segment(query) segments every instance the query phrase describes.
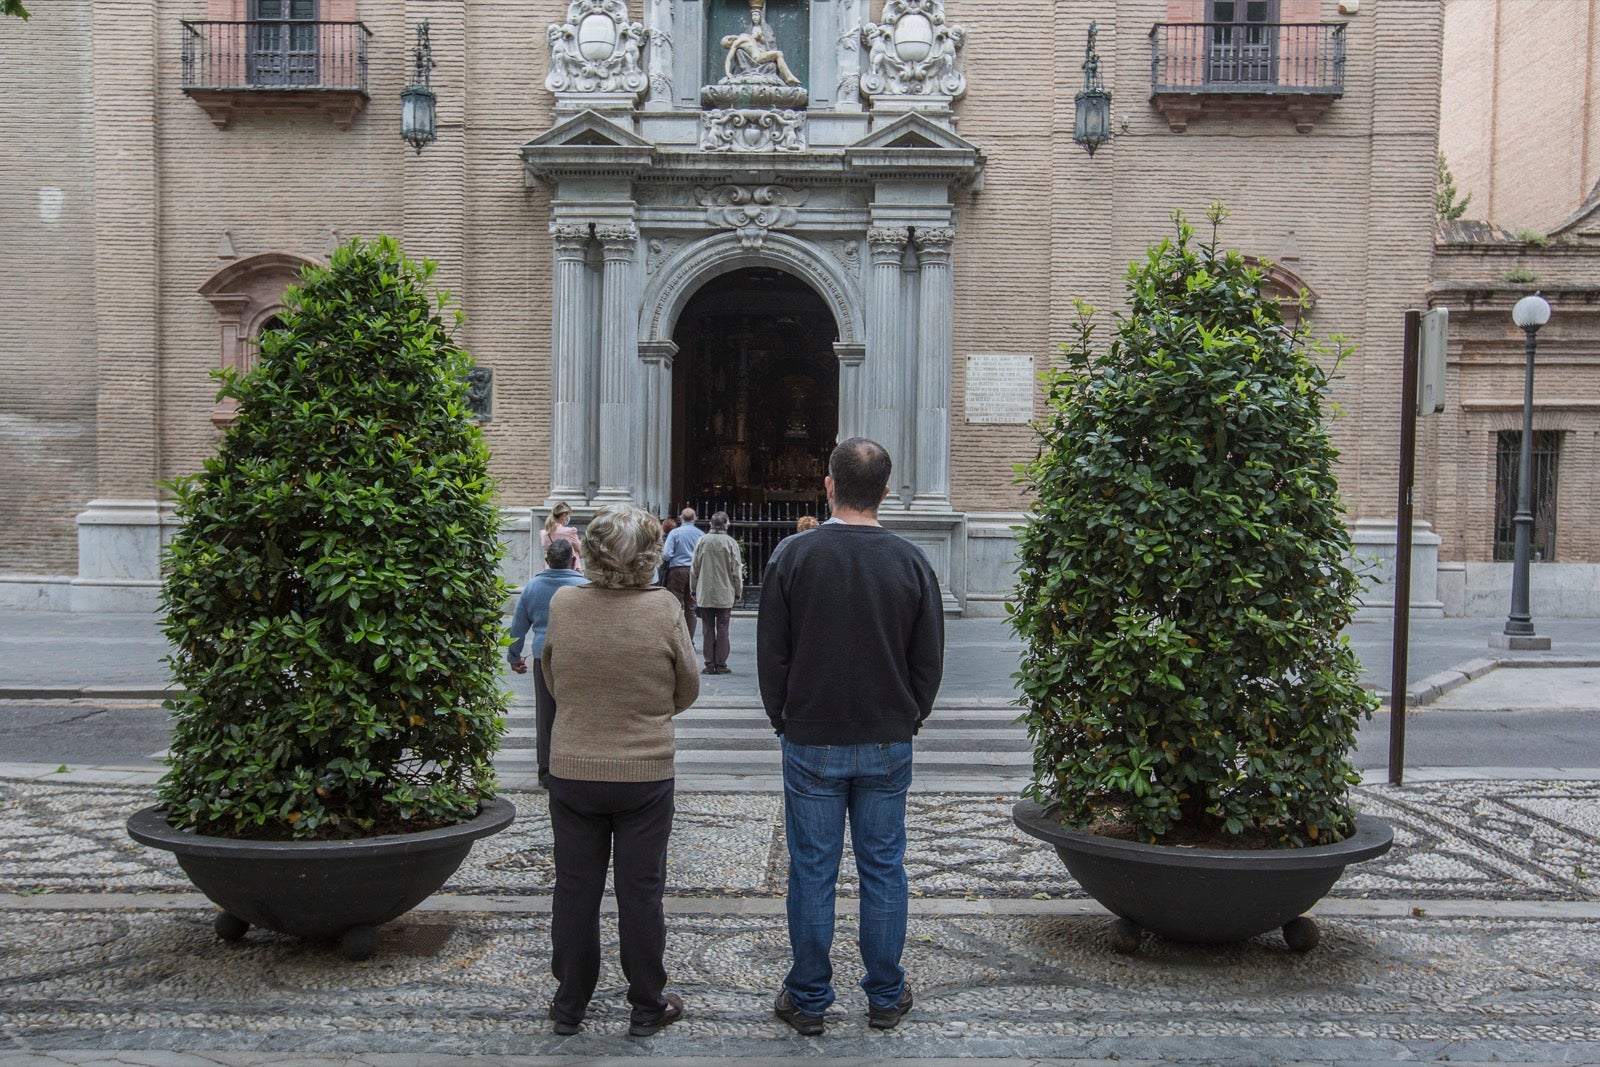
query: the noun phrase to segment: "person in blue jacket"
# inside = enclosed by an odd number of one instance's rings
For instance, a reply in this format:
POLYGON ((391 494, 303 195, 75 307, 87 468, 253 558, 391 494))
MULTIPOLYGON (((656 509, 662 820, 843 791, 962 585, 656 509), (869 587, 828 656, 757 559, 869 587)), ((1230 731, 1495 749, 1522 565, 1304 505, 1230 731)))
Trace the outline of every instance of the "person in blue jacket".
MULTIPOLYGON (((554 538, 544 554, 547 567, 527 583, 516 604, 511 625, 511 644, 506 653, 511 669, 518 674, 528 673, 528 661, 538 662, 543 650, 549 616, 550 602, 556 591, 565 586, 589 584, 587 579, 574 568, 575 550, 567 539, 554 538), (522 655, 524 640, 531 634, 526 656, 522 655)), ((543 785, 547 783, 550 759, 550 740, 556 712, 556 702, 545 682, 542 672, 536 669, 533 673, 536 701, 536 746, 539 782, 543 785)))

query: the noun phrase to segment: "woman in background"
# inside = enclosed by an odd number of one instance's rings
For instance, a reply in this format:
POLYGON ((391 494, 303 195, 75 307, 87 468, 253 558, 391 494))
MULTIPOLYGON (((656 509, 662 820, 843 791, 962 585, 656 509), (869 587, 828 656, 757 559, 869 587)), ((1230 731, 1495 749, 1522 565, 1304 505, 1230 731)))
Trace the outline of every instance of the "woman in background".
POLYGON ((570 506, 564 501, 560 501, 555 504, 546 520, 540 536, 542 560, 548 551, 552 541, 558 538, 568 541, 572 546, 574 554, 572 568, 580 574, 584 573, 584 569, 579 534, 575 527, 569 524, 571 513, 570 506))

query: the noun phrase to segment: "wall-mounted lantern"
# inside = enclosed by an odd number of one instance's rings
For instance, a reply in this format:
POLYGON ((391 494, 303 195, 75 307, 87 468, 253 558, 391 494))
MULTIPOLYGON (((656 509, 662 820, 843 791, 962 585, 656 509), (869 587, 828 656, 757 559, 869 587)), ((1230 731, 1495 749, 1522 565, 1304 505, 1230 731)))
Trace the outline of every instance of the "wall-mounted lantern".
POLYGON ((1098 24, 1092 22, 1089 28, 1086 58, 1082 66, 1084 73, 1084 86, 1075 96, 1076 110, 1074 132, 1074 141, 1084 147, 1092 157, 1097 148, 1111 139, 1111 94, 1104 88, 1098 69, 1099 60, 1095 48, 1098 24))
POLYGON ((401 136, 420 153, 423 147, 436 139, 436 97, 430 86, 430 73, 435 65, 432 59, 428 20, 424 20, 417 26, 417 42, 415 50, 415 69, 410 82, 400 95, 402 101, 401 136))

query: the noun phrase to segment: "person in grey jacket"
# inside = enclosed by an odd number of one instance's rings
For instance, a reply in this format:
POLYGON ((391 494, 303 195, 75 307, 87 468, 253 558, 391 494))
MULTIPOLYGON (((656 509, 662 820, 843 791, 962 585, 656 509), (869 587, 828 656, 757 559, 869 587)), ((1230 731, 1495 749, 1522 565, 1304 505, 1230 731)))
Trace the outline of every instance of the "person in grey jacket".
POLYGON ((726 512, 718 511, 710 519, 711 530, 695 546, 691 564, 689 587, 698 605, 700 617, 704 624, 703 650, 705 663, 702 674, 731 674, 727 661, 730 649, 729 628, 732 609, 743 593, 743 560, 739 544, 727 533, 729 518, 726 512))

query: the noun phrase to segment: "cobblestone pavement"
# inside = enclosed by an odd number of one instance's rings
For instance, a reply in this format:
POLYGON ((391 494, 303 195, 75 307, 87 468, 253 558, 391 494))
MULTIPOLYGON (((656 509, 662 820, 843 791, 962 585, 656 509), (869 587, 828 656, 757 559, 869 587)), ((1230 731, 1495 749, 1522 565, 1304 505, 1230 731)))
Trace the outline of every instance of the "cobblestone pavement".
POLYGON ((1009 796, 940 792, 913 796, 909 863, 914 895, 907 959, 919 1006, 894 1033, 868 1031, 853 952, 853 903, 843 903, 835 962, 840 993, 825 1040, 798 1039, 770 1017, 770 999, 786 967, 780 798, 763 793, 682 794, 670 858, 669 969, 692 1014, 651 1040, 628 1039, 612 917, 604 921, 609 957, 585 1032, 563 1040, 547 1031, 550 838, 542 794, 512 793, 520 818, 508 831, 480 843, 442 896, 382 930, 379 955, 365 963, 346 963, 330 947, 257 931, 235 946, 215 940, 211 913, 169 857, 128 840, 122 820, 151 799, 146 789, 0 780, 0 1064, 302 1062, 302 1057, 410 1055, 394 1063, 429 1064, 449 1055, 558 1057, 957 1057, 1172 1062, 1600 1062, 1600 872, 1600 784, 1484 781, 1357 789, 1358 806, 1393 822, 1398 840, 1390 855, 1352 871, 1319 908, 1323 943, 1307 956, 1291 954, 1276 934, 1220 949, 1148 939, 1137 957, 1109 952, 1104 914, 1083 896, 1049 850, 1011 828, 1009 796))

